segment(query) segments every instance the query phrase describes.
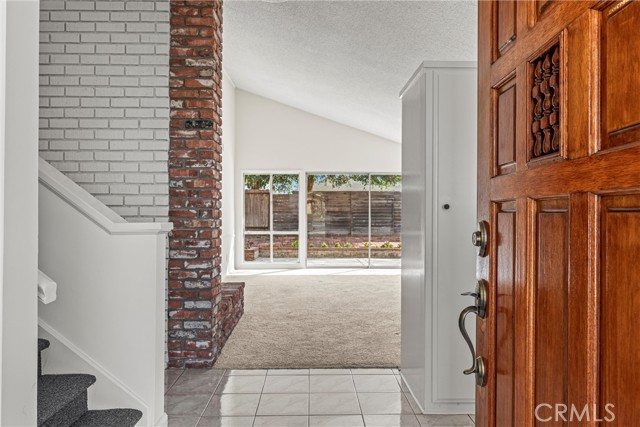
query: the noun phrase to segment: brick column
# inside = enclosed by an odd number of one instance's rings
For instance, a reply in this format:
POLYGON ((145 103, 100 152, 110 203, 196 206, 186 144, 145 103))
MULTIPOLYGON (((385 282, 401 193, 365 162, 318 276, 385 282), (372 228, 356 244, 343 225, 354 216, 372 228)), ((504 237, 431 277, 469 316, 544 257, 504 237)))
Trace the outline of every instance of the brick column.
POLYGON ((168 332, 169 366, 190 368, 211 367, 219 354, 219 330, 218 307, 220 301, 221 225, 220 199, 221 179, 222 16, 222 1, 171 0, 170 98, 171 106, 169 165, 170 192, 169 201, 169 216, 175 227, 169 238, 169 255, 168 332))

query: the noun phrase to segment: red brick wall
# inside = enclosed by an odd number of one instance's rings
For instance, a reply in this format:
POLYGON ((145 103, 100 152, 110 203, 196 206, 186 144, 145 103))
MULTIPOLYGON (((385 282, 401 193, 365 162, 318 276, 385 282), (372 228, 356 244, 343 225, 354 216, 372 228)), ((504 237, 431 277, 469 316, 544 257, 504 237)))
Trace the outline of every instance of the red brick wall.
POLYGON ((169 217, 175 226, 169 240, 168 329, 169 366, 174 367, 211 367, 219 354, 219 309, 221 285, 220 269, 221 257, 221 214, 220 210, 221 162, 222 1, 171 0, 171 12, 170 89, 171 107, 169 165, 170 192, 169 201, 169 217))
POLYGON ((222 297, 220 305, 219 315, 220 323, 219 346, 223 347, 244 313, 244 292, 245 284, 242 282, 237 282, 233 283, 222 283, 222 297))

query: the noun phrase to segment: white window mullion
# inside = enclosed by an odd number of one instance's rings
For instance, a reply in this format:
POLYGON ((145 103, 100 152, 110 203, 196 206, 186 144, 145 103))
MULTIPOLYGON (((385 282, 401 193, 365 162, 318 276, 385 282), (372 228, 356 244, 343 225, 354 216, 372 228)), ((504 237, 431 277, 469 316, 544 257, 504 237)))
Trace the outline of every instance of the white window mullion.
POLYGON ((269 187, 269 213, 270 219, 269 217, 270 226, 269 224, 270 244, 270 262, 273 263, 274 258, 273 253, 274 255, 274 250, 273 217, 273 174, 270 174, 269 187))
POLYGON ((371 183, 371 174, 368 174, 369 179, 368 180, 368 239, 369 243, 368 252, 368 268, 371 268, 371 253, 372 241, 371 224, 372 212, 371 183))
POLYGON ((307 249, 308 245, 307 226, 307 208, 306 210, 307 202, 307 175, 304 171, 299 174, 299 216, 298 236, 299 246, 299 251, 298 255, 299 259, 299 263, 303 268, 307 268, 307 249))

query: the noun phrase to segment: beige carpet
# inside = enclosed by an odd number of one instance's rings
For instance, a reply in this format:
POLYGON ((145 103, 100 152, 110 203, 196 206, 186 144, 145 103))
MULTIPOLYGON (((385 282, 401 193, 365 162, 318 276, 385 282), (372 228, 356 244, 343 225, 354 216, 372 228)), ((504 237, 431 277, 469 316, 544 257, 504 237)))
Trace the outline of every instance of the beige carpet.
POLYGON ((245 313, 225 346, 215 368, 320 368, 363 367, 398 367, 400 359, 400 276, 396 275, 255 275, 242 277, 232 276, 228 281, 245 281, 245 313))

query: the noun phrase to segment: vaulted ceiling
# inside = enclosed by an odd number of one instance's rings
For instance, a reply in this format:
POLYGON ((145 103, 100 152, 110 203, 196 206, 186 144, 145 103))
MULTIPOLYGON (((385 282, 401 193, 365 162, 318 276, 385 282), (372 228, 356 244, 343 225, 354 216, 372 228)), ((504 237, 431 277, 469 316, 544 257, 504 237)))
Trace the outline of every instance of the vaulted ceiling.
POLYGON ((227 0, 224 5, 224 68, 237 87, 320 116, 396 141, 401 141, 401 108, 398 93, 421 62, 427 60, 475 60, 477 47, 477 3, 469 1, 248 1, 227 0))

